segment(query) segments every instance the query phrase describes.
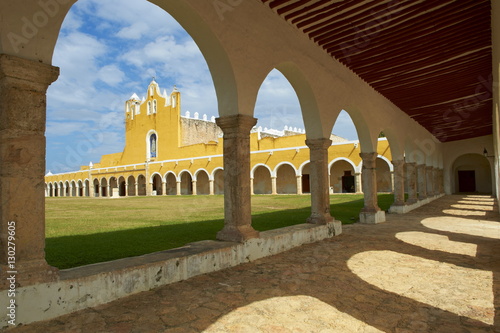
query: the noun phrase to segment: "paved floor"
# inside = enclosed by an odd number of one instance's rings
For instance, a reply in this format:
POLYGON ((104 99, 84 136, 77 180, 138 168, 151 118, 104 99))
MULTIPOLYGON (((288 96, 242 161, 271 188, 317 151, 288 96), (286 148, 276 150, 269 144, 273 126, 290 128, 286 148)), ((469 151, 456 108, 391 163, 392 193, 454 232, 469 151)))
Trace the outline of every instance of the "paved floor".
POLYGON ((493 199, 485 196, 447 196, 403 216, 388 215, 387 223, 376 225, 356 225, 345 226, 343 235, 330 240, 304 246, 285 253, 128 297, 111 303, 58 318, 53 320, 16 328, 11 332, 274 332, 500 332, 500 220, 493 199))

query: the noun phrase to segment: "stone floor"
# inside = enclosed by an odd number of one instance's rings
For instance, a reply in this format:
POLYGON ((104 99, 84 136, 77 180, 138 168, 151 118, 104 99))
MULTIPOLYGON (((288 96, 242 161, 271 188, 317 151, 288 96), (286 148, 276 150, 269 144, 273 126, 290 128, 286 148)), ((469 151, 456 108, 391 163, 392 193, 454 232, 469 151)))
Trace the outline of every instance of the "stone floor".
POLYGON ((500 332, 500 219, 493 199, 486 196, 446 196, 403 216, 388 215, 387 222, 379 225, 346 225, 343 234, 333 239, 300 247, 282 254, 214 273, 201 276, 115 301, 111 303, 47 321, 13 329, 8 332, 290 332, 500 332))

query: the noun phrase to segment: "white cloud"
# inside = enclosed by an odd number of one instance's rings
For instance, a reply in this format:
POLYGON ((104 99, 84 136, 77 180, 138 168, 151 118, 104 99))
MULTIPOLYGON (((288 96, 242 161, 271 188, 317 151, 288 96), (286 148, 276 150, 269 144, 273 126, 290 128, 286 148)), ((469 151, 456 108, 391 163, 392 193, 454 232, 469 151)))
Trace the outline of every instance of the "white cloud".
POLYGON ((150 29, 148 25, 144 22, 140 21, 141 22, 136 22, 129 26, 123 28, 115 35, 118 37, 125 39, 130 39, 137 40, 143 37, 143 35, 150 31, 150 29))
POLYGON ((103 67, 98 71, 97 75, 100 80, 111 86, 114 86, 120 83, 124 80, 125 76, 125 74, 119 69, 117 65, 113 64, 109 65, 107 65, 103 67))

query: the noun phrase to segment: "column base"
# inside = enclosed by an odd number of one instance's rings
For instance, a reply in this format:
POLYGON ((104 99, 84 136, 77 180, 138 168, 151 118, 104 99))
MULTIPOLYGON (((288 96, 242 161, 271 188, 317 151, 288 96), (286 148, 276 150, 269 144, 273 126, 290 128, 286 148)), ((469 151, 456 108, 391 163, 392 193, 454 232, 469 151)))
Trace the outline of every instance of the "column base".
POLYGON ((393 204, 389 209, 389 213, 394 214, 404 214, 408 212, 409 211, 408 208, 409 206, 402 204, 404 205, 398 204, 393 204))
POLYGON ((15 281, 16 287, 23 287, 36 284, 52 282, 57 281, 59 278, 58 269, 48 265, 45 260, 35 260, 37 261, 17 262, 14 270, 10 269, 7 265, 0 265, 0 290, 4 290, 9 289, 10 281, 15 281), (11 276, 15 276, 15 279, 11 280, 6 279, 11 276), (13 270, 16 273, 8 273, 13 270))
POLYGON ((223 241, 240 242, 244 242, 249 239, 255 238, 259 238, 259 232, 254 229, 248 225, 243 226, 225 226, 222 230, 218 232, 216 238, 219 240, 223 241))
POLYGON ((313 214, 305 220, 307 221, 305 222, 312 224, 320 224, 324 225, 332 222, 335 221, 333 217, 331 215, 327 214, 323 215, 317 214, 313 214))
POLYGON ((385 222, 386 220, 384 211, 380 210, 381 211, 373 212, 361 212, 359 216, 360 218, 360 223, 369 224, 375 224, 385 222))
POLYGON ((342 222, 337 220, 333 220, 327 224, 329 236, 339 236, 341 233, 342 235, 342 222))

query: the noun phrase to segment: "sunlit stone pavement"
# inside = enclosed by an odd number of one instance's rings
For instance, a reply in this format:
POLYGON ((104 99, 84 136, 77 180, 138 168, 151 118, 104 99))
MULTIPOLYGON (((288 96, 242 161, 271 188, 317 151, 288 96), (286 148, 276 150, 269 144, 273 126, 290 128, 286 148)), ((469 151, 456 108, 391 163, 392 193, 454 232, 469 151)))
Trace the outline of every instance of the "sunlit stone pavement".
POLYGON ((282 254, 135 295, 104 305, 47 321, 13 329, 12 332, 314 332, 500 332, 500 287, 500 225, 498 211, 492 198, 485 196, 446 196, 405 215, 388 215, 386 223, 375 225, 356 225, 344 226, 344 233, 339 237, 295 249, 282 254))

